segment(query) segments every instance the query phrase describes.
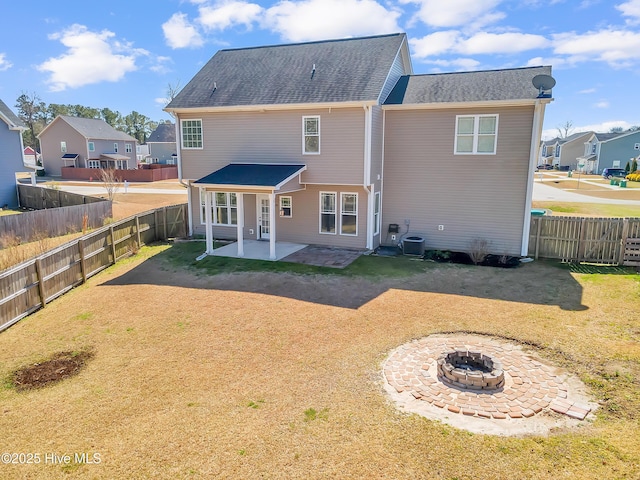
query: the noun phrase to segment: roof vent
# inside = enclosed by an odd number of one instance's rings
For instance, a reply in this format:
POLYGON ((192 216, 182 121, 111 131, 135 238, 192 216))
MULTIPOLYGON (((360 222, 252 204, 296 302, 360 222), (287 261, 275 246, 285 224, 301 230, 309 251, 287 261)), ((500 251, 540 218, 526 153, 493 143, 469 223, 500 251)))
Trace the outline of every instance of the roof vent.
POLYGON ((312 80, 315 74, 316 68, 316 64, 314 63, 312 67, 311 76, 312 80))

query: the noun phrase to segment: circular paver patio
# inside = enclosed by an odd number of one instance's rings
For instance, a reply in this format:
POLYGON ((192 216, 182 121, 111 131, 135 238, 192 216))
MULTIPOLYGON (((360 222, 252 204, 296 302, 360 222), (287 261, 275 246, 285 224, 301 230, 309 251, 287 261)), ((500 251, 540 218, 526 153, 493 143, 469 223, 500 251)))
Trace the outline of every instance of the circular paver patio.
POLYGON ((574 404, 568 393, 567 376, 523 351, 520 346, 478 335, 464 335, 450 336, 434 335, 410 342, 397 348, 390 354, 383 367, 384 377, 389 387, 399 394, 434 407, 433 411, 452 416, 459 415, 481 419, 489 419, 504 422, 529 419, 550 409, 558 413, 564 413, 574 418, 584 419, 591 407, 583 404, 574 404), (503 388, 491 391, 458 388, 444 382, 437 375, 437 360, 441 355, 456 350, 464 350, 482 353, 502 362, 504 371, 505 383, 503 388), (566 406, 565 411, 561 411, 561 406, 566 406))

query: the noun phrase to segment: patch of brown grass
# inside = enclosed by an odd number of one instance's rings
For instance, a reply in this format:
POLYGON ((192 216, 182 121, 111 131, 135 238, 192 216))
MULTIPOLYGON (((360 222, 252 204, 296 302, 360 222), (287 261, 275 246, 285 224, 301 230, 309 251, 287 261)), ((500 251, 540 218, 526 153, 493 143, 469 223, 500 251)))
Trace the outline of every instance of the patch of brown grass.
MULTIPOLYGON (((511 270, 445 264, 409 278, 370 280, 336 276, 304 276, 260 272, 201 276, 171 265, 162 259, 164 247, 142 248, 138 257, 121 262, 0 335, 0 377, 52 353, 96 345, 96 357, 76 376, 48 388, 20 393, 10 388, 0 389, 0 425, 6 449, 18 452, 98 452, 102 460, 99 465, 75 465, 74 476, 81 478, 388 478, 478 479, 637 478, 640 474, 640 437, 636 434, 640 408, 640 284, 637 275, 584 275, 539 262, 511 270), (498 437, 473 434, 396 410, 382 391, 380 366, 390 351, 410 339, 445 331, 469 331, 502 335, 536 347, 539 354, 581 376, 602 405, 595 420, 574 431, 559 431, 547 437, 498 437), (345 295, 367 297, 357 309, 340 306, 345 295)), ((4 477, 63 477, 62 465, 2 465, 4 477)))

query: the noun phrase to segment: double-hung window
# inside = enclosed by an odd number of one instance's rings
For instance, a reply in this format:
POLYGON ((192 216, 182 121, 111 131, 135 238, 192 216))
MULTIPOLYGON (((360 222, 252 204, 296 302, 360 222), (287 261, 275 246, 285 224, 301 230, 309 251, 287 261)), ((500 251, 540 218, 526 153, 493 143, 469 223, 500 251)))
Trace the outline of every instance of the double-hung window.
POLYGON ((288 218, 292 218, 292 196, 279 196, 280 210, 280 217, 288 218))
POLYGON ((113 145, 113 149, 114 153, 118 153, 118 143, 114 143, 113 145))
POLYGON ((457 115, 456 120, 455 143, 455 154, 495 154, 496 152, 498 125, 498 115, 457 115))
POLYGON ((212 223, 215 225, 223 225, 228 226, 233 225, 237 225, 237 198, 235 193, 223 192, 201 192, 201 223, 205 225, 206 217, 206 210, 205 195, 207 194, 211 195, 212 219, 212 223))
POLYGON ((202 120, 198 119, 192 120, 181 120, 182 146, 185 149, 202 149, 203 147, 202 120))
POLYGON ((61 153, 67 153, 67 148, 66 141, 61 141, 60 143, 61 153))
POLYGON ((374 235, 378 235, 380 232, 380 203, 381 197, 380 192, 376 192, 375 194, 374 201, 374 235))
POLYGON ((303 154, 320 154, 320 116, 304 116, 303 119, 303 154))
POLYGON ((341 193, 341 203, 340 230, 340 235, 357 235, 357 207, 358 197, 357 193, 341 193))
POLYGON ((93 142, 88 142, 88 151, 90 152, 94 152, 95 150, 95 143, 93 142))
POLYGON ((128 153, 132 153, 132 145, 128 143, 126 144, 125 145, 125 152, 128 153))
POLYGON ((327 234, 336 234, 336 198, 337 194, 333 192, 320 192, 320 233, 327 234))

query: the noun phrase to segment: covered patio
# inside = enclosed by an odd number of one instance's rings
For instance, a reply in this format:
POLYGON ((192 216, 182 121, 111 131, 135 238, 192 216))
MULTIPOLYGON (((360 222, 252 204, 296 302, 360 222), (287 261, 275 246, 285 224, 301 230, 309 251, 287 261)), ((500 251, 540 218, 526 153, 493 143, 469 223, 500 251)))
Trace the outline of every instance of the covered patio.
POLYGON ((194 182, 193 185, 199 187, 204 200, 206 250, 204 255, 213 255, 278 260, 306 246, 276 241, 276 195, 302 190, 306 187, 300 182, 300 175, 307 167, 303 164, 288 164, 232 163, 194 182), (256 195, 259 200, 258 212, 256 223, 256 239, 244 240, 245 216, 244 194, 256 195), (227 219, 224 223, 215 217, 213 195, 221 193, 235 194, 236 210, 235 219, 227 219), (215 224, 229 226, 230 223, 235 225, 237 242, 215 250, 213 246, 214 238, 213 229, 215 224), (268 245, 268 257, 264 254, 268 245))

